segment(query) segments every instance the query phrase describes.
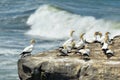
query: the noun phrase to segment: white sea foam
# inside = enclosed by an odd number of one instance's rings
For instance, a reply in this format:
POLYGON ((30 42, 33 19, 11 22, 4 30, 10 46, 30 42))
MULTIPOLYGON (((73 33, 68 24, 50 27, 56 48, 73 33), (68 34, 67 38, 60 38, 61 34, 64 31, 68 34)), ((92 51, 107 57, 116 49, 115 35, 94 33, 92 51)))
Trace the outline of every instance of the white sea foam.
POLYGON ((2 48, 1 50, 0 48, 0 55, 4 55, 7 56, 12 55, 16 55, 14 54, 19 55, 20 53, 16 51, 18 50, 12 49, 6 49, 2 48))
POLYGON ((33 35, 42 36, 40 37, 55 38, 60 39, 68 37, 70 30, 74 29, 76 31, 75 36, 80 36, 78 35, 82 32, 84 32, 87 34, 85 35, 87 39, 93 39, 93 33, 96 31, 101 31, 103 33, 107 32, 105 31, 109 31, 113 34, 110 36, 113 36, 119 34, 120 32, 119 30, 115 30, 115 27, 119 24, 115 24, 115 23, 111 21, 107 21, 103 19, 96 19, 95 17, 91 16, 83 16, 75 14, 70 13, 64 10, 59 9, 55 7, 48 5, 43 5, 39 7, 28 19, 27 24, 30 25, 31 29, 27 32, 26 33, 26 34, 33 35))

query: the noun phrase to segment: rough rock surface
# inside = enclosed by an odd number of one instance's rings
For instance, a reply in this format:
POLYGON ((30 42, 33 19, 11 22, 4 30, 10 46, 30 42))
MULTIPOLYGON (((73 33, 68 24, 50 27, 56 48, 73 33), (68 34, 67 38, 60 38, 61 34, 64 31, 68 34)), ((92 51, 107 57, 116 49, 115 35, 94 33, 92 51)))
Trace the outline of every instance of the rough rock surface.
POLYGON ((60 53, 59 50, 53 50, 40 53, 34 55, 19 59, 18 62, 18 72, 20 80, 120 80, 120 44, 120 36, 115 36, 112 43, 110 46, 112 46, 112 50, 114 51, 115 55, 108 60, 101 49, 101 44, 97 43, 92 43, 88 44, 88 46, 90 49, 91 50, 90 59, 89 61, 84 61, 79 54, 75 54, 74 51, 67 56, 59 56, 60 53))

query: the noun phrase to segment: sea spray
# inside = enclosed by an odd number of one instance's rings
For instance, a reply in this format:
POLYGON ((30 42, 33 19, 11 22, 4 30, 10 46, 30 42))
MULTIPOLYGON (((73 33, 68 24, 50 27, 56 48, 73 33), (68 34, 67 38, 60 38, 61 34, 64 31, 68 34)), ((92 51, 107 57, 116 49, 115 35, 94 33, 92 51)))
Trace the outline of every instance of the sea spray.
POLYGON ((77 36, 78 37, 81 32, 85 32, 86 33, 85 37, 87 37, 85 38, 91 40, 93 39, 93 35, 95 31, 101 31, 103 33, 107 32, 105 31, 110 31, 112 35, 110 36, 114 37, 113 36, 120 33, 118 29, 118 31, 113 28, 114 26, 115 28, 114 22, 105 20, 103 19, 96 19, 95 17, 91 16, 83 16, 71 13, 66 11, 50 5, 43 5, 39 7, 28 19, 27 24, 30 25, 31 29, 26 32, 26 34, 33 35, 41 36, 42 37, 49 38, 60 39, 67 38, 69 35, 70 30, 72 30, 72 29, 76 31, 75 36, 77 36))

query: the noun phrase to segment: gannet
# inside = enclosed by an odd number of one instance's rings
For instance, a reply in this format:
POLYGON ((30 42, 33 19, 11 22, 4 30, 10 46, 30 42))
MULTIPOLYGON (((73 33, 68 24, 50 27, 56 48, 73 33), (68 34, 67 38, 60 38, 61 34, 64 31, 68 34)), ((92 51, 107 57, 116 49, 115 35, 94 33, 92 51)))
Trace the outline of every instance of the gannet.
POLYGON ((84 56, 89 56, 90 54, 90 49, 82 49, 78 51, 84 56))
POLYGON ((33 39, 30 41, 31 45, 23 49, 22 53, 19 55, 22 55, 22 57, 25 57, 25 55, 31 55, 31 53, 33 49, 35 42, 35 40, 33 39))
POLYGON ((80 49, 84 48, 85 43, 85 39, 83 38, 85 34, 86 33, 82 33, 81 35, 80 33, 80 38, 79 42, 75 44, 75 48, 80 49))
POLYGON ((113 56, 114 56, 114 52, 110 49, 112 48, 110 46, 109 48, 106 52, 107 59, 108 59, 113 56))
POLYGON ((106 32, 104 36, 102 36, 101 41, 102 45, 104 43, 105 37, 107 39, 107 43, 111 43, 111 41, 109 37, 110 32, 106 32))
POLYGON ((68 51, 66 46, 64 45, 62 49, 60 49, 61 55, 68 55, 68 51))
MULTIPOLYGON (((102 49, 105 55, 107 56, 108 59, 113 56, 113 51, 111 50, 111 47, 108 48, 109 45, 111 43, 109 42, 109 36, 108 35, 105 36, 105 38, 104 38, 104 43, 103 43, 102 49)), ((108 33, 107 33, 108 34, 108 33)))
POLYGON ((61 55, 68 55, 69 52, 70 54, 72 47, 70 46, 75 46, 75 42, 72 40, 71 44, 66 46, 65 44, 63 47, 64 48, 59 48, 59 50, 61 53, 61 55))
POLYGON ((114 56, 114 52, 112 50, 108 49, 106 53, 108 59, 113 56, 114 56))
POLYGON ((78 52, 84 57, 82 58, 86 60, 87 59, 89 59, 90 53, 90 48, 89 50, 88 46, 87 47, 86 45, 84 49, 80 49, 78 52))
POLYGON ((75 46, 75 42, 73 38, 73 33, 76 31, 72 30, 70 33, 70 38, 66 41, 64 42, 62 46, 67 46, 65 47, 69 50, 67 51, 71 51, 71 49, 75 46))
POLYGON ((68 44, 71 43, 72 39, 73 41, 73 33, 76 31, 72 30, 70 33, 70 38, 66 41, 63 43, 63 46, 68 44))
POLYGON ((107 37, 104 38, 104 44, 103 42, 102 49, 105 54, 108 49, 108 46, 107 37))
POLYGON ((94 42, 100 42, 101 41, 102 33, 100 32, 95 32, 94 35, 94 42))

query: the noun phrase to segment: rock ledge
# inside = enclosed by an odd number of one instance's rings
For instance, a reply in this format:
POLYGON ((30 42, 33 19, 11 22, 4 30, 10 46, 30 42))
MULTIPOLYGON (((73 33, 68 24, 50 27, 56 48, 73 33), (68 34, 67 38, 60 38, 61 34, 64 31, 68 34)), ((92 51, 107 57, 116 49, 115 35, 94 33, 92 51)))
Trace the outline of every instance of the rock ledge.
POLYGON ((112 46, 112 50, 115 52, 115 56, 111 57, 108 61, 105 55, 103 53, 101 49, 101 45, 98 43, 92 43, 88 44, 89 47, 91 51, 90 58, 90 59, 91 60, 87 61, 82 60, 80 55, 72 53, 69 54, 69 56, 59 56, 60 53, 58 49, 44 52, 40 53, 34 55, 19 59, 18 62, 18 72, 20 80, 120 80, 120 53, 119 55, 120 49, 120 36, 116 36, 115 38, 114 36, 113 43, 109 46, 112 46))

